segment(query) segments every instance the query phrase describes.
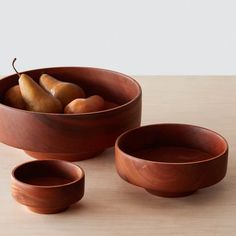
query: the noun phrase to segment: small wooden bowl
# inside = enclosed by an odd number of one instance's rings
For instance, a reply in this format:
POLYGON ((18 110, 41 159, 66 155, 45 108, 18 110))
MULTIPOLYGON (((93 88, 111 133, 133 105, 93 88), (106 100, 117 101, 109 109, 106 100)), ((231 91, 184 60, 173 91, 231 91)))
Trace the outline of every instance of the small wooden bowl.
POLYGON ((149 192, 155 195, 167 197, 179 197, 191 194, 201 188, 207 187, 217 183, 224 178, 227 169, 228 147, 226 140, 218 134, 210 130, 197 126, 182 124, 157 124, 142 127, 131 130, 121 135, 116 141, 115 150, 116 167, 119 174, 123 179, 130 183, 141 187, 145 189, 149 192))
POLYGON ((84 171, 79 167, 69 162, 56 160, 38 160, 36 161, 28 162, 18 166, 12 171, 12 184, 11 186, 13 198, 18 202, 28 207, 31 211, 43 214, 51 214, 60 212, 66 210, 70 205, 75 203, 83 197, 84 193, 84 184, 85 180, 84 171))
MULTIPOLYGON (((22 72, 29 75, 37 81, 42 73, 46 73, 55 77, 62 81, 71 82, 76 83, 84 89, 87 96, 97 94, 102 96, 105 100, 108 108, 102 111, 80 114, 58 114, 34 112, 16 109, 0 103, 0 141, 8 145, 25 150, 26 153, 38 159, 59 159, 69 161, 77 161, 90 158, 97 155, 109 147, 114 146, 116 138, 125 131, 140 126, 141 118, 141 89, 138 83, 129 76, 116 72, 104 69, 80 67, 59 67, 55 68, 45 68, 22 72)), ((0 80, 0 102, 3 101, 4 95, 7 90, 18 83, 18 76, 15 74, 0 80)))

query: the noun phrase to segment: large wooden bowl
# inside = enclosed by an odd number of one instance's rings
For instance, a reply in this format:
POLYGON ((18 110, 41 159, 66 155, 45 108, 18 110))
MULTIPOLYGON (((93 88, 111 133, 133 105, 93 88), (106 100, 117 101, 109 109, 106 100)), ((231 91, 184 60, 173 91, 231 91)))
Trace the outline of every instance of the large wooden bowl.
MULTIPOLYGON (((31 76, 37 81, 42 73, 46 73, 56 77, 60 80, 72 82, 81 86, 85 91, 87 96, 98 94, 108 101, 119 105, 117 107, 97 112, 82 114, 64 114, 40 113, 16 109, 0 103, 0 142, 24 150, 30 155, 39 159, 60 159, 70 161, 77 161, 89 158, 97 155, 107 148, 113 146, 117 137, 124 132, 130 129, 140 126, 141 118, 141 89, 138 83, 128 76, 120 73, 103 69, 80 67, 60 67, 56 68, 46 68, 33 70, 24 72, 31 76)), ((6 91, 11 87, 18 83, 18 76, 14 74, 0 80, 0 99, 2 100, 6 91)))
POLYGON ((223 137, 216 133, 210 130, 196 126, 181 124, 158 124, 141 127, 134 129, 123 134, 117 140, 115 149, 116 155, 116 167, 119 174, 123 179, 132 184, 142 187, 152 194, 167 197, 178 197, 188 195, 202 188, 210 186, 217 183, 225 176, 227 167, 228 147, 227 143, 223 137))

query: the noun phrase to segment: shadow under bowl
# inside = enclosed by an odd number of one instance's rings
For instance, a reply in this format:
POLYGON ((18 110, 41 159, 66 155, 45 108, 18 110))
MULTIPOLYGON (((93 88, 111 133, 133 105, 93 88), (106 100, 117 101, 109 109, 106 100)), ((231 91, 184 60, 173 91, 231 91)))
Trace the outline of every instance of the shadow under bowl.
POLYGON ((80 167, 68 162, 56 160, 35 160, 37 161, 28 162, 18 166, 12 171, 12 183, 11 185, 12 195, 15 200, 21 204, 27 206, 31 211, 42 214, 49 214, 58 213, 67 209, 71 205, 79 201, 84 196, 84 186, 85 178, 84 171, 80 167))
POLYGON ((155 195, 166 197, 179 197, 191 194, 199 189, 210 186, 215 184, 224 178, 227 169, 228 147, 226 140, 220 135, 215 132, 208 129, 196 126, 184 124, 155 124, 134 129, 126 132, 117 139, 115 147, 115 156, 117 172, 125 181, 143 188, 155 195))
MULTIPOLYGON (((135 80, 128 76, 120 73, 104 69, 84 67, 57 67, 55 68, 45 68, 22 72, 27 74, 37 81, 42 73, 46 73, 51 75, 62 81, 75 83, 84 89, 87 96, 98 94, 104 98, 107 104, 112 104, 106 110, 95 112, 80 114, 63 114, 34 112, 23 110, 13 108, 0 103, 0 142, 21 149, 25 150, 27 154, 38 159, 59 159, 69 161, 78 161, 90 158, 99 154, 107 148, 114 146, 116 138, 125 131, 140 126, 141 118, 141 89, 139 85, 135 80)), ((0 80, 0 102, 4 100, 4 95, 8 89, 18 83, 18 76, 14 74, 0 80)))

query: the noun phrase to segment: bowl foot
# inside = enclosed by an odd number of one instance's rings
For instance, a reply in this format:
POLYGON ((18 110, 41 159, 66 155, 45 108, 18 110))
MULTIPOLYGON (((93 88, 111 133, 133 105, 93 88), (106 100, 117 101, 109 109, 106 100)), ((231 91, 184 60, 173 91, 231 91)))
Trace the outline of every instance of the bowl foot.
POLYGON ((101 150, 91 151, 87 152, 73 153, 48 153, 36 152, 28 151, 24 150, 25 153, 30 156, 37 159, 52 159, 63 160, 72 162, 75 161, 79 161, 92 158, 96 156, 97 156, 103 152, 104 152, 105 148, 101 150))
POLYGON ((158 196, 170 198, 180 197, 184 197, 192 194, 198 190, 183 192, 166 192, 158 191, 147 189, 145 190, 152 194, 158 196))
POLYGON ((33 212, 41 214, 54 214, 62 212, 68 209, 68 207, 58 208, 45 208, 29 207, 27 206, 28 209, 33 212))

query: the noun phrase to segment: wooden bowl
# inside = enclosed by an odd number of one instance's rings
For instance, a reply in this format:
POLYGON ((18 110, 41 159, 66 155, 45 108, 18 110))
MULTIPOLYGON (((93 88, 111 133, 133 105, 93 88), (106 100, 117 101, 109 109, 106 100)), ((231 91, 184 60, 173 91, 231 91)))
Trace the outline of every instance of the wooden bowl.
MULTIPOLYGON (((0 105, 0 141, 8 145, 25 150, 30 155, 39 159, 60 159, 70 161, 77 161, 89 158, 97 155, 109 147, 114 146, 116 138, 125 131, 140 126, 141 116, 141 89, 138 83, 128 76, 117 72, 102 69, 77 67, 60 67, 56 68, 46 68, 22 72, 31 76, 37 81, 42 73, 46 73, 56 77, 60 80, 72 82, 81 86, 85 91, 87 96, 97 94, 102 96, 107 101, 107 104, 117 104, 119 106, 97 112, 78 114, 58 114, 33 112, 17 109, 1 104, 0 105)), ((0 101, 2 101, 7 90, 18 83, 18 76, 16 74, 0 79, 0 101)))
POLYGON ((182 124, 157 124, 142 127, 131 130, 121 135, 116 141, 115 150, 116 167, 119 174, 123 179, 130 183, 141 187, 145 189, 149 192, 155 195, 167 197, 179 197, 191 194, 199 189, 213 185, 223 179, 226 173, 228 153, 228 146, 226 140, 218 134, 210 130, 197 126, 182 124))
POLYGON ((31 211, 43 214, 48 214, 57 213, 66 210, 70 205, 75 203, 83 197, 84 193, 84 183, 85 179, 84 172, 81 168, 69 162, 56 160, 38 160, 25 163, 16 167, 12 172, 12 196, 18 202, 28 207, 31 211))

